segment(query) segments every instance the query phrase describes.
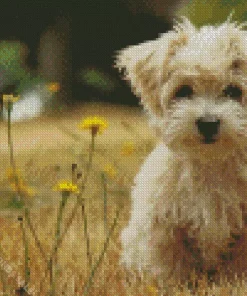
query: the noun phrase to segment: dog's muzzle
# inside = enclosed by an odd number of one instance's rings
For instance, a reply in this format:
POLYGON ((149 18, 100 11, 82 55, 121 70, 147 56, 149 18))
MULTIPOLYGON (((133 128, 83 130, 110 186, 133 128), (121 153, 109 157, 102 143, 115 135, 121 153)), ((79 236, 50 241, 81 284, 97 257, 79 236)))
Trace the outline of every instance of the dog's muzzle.
POLYGON ((206 117, 201 117, 195 121, 198 131, 203 137, 203 143, 207 144, 211 144, 215 142, 216 141, 215 137, 218 133, 219 132, 220 120, 212 116, 204 116, 206 117))

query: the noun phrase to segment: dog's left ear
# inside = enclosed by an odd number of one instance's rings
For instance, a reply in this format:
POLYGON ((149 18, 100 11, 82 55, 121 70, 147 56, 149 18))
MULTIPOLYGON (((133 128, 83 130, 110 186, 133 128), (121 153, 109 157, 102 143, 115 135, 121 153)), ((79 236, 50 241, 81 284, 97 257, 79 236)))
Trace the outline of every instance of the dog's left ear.
POLYGON ((177 49, 187 43, 187 35, 182 29, 177 31, 171 31, 161 35, 157 40, 148 41, 138 45, 130 46, 118 52, 115 67, 121 70, 124 69, 125 77, 126 80, 130 81, 133 92, 140 98, 143 106, 157 116, 162 116, 162 111, 160 99, 161 89, 162 86, 167 79, 168 75, 167 65, 172 57, 176 52, 177 49))

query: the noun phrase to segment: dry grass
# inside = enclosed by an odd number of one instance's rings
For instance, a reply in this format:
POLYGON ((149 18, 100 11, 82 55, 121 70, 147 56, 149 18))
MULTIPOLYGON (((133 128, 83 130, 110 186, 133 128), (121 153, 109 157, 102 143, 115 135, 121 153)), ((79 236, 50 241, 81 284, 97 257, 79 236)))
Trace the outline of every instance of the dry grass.
POLYGON ((128 221, 130 205, 129 194, 133 178, 143 160, 154 145, 155 139, 148 127, 145 118, 138 108, 128 108, 99 105, 88 105, 79 107, 64 114, 57 118, 44 118, 25 123, 13 124, 13 136, 16 160, 18 166, 22 171, 27 183, 33 185, 37 192, 37 197, 25 201, 30 211, 30 221, 21 209, 7 209, 7 205, 13 194, 6 179, 5 170, 9 166, 6 133, 6 125, 2 124, 0 134, 2 141, 0 149, 1 156, 0 161, 2 169, 0 173, 1 205, 0 260, 0 295, 62 295, 73 296, 77 295, 138 296, 171 295, 178 296, 199 295, 223 296, 234 295, 238 296, 247 295, 247 289, 244 282, 237 281, 231 284, 223 283, 219 286, 209 287, 204 279, 198 281, 198 286, 194 294, 185 287, 181 287, 177 284, 162 292, 158 291, 158 284, 156 279, 144 274, 140 275, 126 272, 118 263, 121 250, 119 239, 119 234, 128 221), (61 194, 50 189, 61 179, 71 179, 71 168, 72 162, 78 164, 78 172, 85 172, 90 142, 90 135, 77 129, 77 125, 83 116, 96 115, 105 116, 109 123, 109 128, 101 135, 97 136, 95 150, 90 178, 83 195, 83 204, 78 206, 74 218, 70 221, 71 213, 77 201, 76 194, 70 195, 63 215, 61 232, 68 228, 56 255, 55 291, 51 292, 51 286, 54 282, 54 277, 49 268, 49 260, 54 244, 58 210, 61 194), (133 141, 134 147, 130 153, 123 153, 122 147, 126 141, 133 141), (85 216, 87 220, 90 251, 92 263, 88 254, 88 241, 85 235, 85 216), (20 287, 25 285, 25 278, 28 283, 28 293, 16 292, 20 287), (102 172, 108 164, 108 175, 102 180, 102 172), (28 247, 28 259, 25 266, 25 251, 28 247), (107 193, 107 205, 103 200, 107 193), (116 221, 116 214, 119 210, 119 217, 116 221), (26 271, 30 269, 30 279, 26 271), (23 221, 18 220, 19 216, 23 217, 23 221), (113 234, 107 235, 111 229, 113 234))

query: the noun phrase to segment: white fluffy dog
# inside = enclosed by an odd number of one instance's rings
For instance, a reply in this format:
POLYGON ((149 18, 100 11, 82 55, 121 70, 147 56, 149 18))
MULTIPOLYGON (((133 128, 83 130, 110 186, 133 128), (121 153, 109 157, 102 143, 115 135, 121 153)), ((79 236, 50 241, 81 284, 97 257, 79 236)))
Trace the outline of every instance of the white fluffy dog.
POLYGON ((165 278, 173 277, 180 280, 186 280, 191 271, 201 272, 220 269, 232 274, 247 271, 246 240, 245 230, 247 191, 247 128, 247 31, 243 30, 244 24, 238 25, 229 19, 219 26, 205 26, 198 29, 185 17, 182 22, 174 26, 174 30, 164 34, 155 40, 146 42, 120 50, 115 67, 125 70, 125 76, 130 82, 134 92, 139 96, 152 121, 160 132, 162 140, 146 160, 135 179, 135 185, 132 191, 132 201, 131 218, 128 225, 122 232, 121 239, 123 250, 121 261, 130 270, 149 270, 165 278))

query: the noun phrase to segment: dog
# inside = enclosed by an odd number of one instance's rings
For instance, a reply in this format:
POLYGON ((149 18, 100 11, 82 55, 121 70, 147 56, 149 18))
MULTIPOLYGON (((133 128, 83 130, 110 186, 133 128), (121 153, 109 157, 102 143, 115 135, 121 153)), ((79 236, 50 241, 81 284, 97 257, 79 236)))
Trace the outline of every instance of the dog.
POLYGON ((131 196, 132 201, 130 221, 121 234, 122 253, 120 261, 128 270, 147 271, 164 279, 173 278, 180 281, 186 281, 192 272, 222 273, 235 276, 242 275, 247 271, 246 246, 247 156, 246 152, 247 144, 247 33, 244 29, 245 24, 234 23, 230 17, 222 24, 197 28, 187 18, 183 17, 181 21, 176 23, 171 31, 160 35, 157 39, 130 46, 117 52, 115 65, 129 82, 135 95, 141 98, 141 103, 150 118, 150 122, 160 134, 160 141, 143 164, 134 181, 131 196))

